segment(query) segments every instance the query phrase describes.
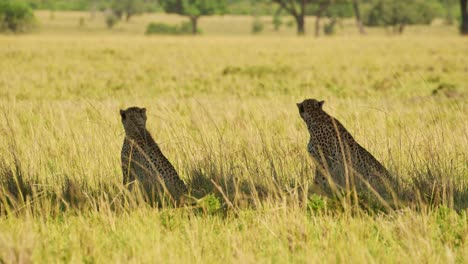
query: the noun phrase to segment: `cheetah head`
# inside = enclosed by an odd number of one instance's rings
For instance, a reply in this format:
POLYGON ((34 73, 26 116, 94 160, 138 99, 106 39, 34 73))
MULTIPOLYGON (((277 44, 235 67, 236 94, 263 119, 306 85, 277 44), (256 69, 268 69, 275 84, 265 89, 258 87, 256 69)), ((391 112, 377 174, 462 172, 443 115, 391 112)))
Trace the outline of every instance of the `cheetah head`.
POLYGON ((324 103, 324 101, 318 101, 314 99, 306 99, 301 103, 297 103, 297 108, 298 106, 299 113, 303 120, 307 123, 309 123, 313 117, 319 114, 323 113, 323 111, 322 107, 324 103))
POLYGON ((126 132, 129 132, 136 128, 141 129, 145 129, 146 127, 146 122, 147 118, 146 113, 146 108, 132 107, 129 108, 125 110, 120 110, 120 114, 122 123, 126 132))

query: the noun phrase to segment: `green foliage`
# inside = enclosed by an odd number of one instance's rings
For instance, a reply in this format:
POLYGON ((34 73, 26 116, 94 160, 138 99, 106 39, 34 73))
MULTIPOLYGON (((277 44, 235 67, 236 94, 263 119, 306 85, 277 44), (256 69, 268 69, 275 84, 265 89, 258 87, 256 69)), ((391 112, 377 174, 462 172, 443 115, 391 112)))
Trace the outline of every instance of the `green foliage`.
MULTIPOLYGON (((179 32, 179 34, 193 34, 192 29, 193 31, 192 24, 189 22, 181 22, 178 28, 179 32)), ((198 28, 196 28, 196 34, 200 34, 203 32, 198 28)))
POLYGON ((197 34, 198 30, 197 25, 197 21, 200 16, 212 15, 217 14, 223 14, 226 9, 226 0, 161 0, 161 4, 167 13, 173 13, 189 17, 191 22, 192 34, 197 34))
POLYGON ((230 14, 243 15, 271 15, 277 10, 277 6, 271 4, 271 1, 267 0, 268 1, 254 0, 229 0, 227 6, 226 12, 230 14))
POLYGON ((34 24, 34 14, 29 6, 23 3, 18 1, 13 1, 8 0, 0 2, 0 32, 5 31, 10 31, 15 33, 24 32, 30 30, 34 24))
POLYGON ((31 8, 35 9, 58 10, 73 10, 77 11, 80 10, 87 10, 92 0, 28 0, 27 2, 31 8))
POLYGON ((275 13, 275 15, 273 17, 272 23, 275 31, 278 31, 280 29, 281 25, 283 25, 282 17, 279 13, 275 13))
POLYGON ((119 20, 119 19, 116 15, 112 14, 108 14, 110 15, 107 15, 105 19, 107 27, 110 29, 114 27, 116 23, 117 24, 119 20))
POLYGON ((354 10, 353 12, 352 2, 347 0, 316 0, 310 1, 306 8, 306 14, 312 16, 316 15, 320 8, 324 8, 323 15, 327 17, 332 17, 349 18, 354 16, 354 10))
MULTIPOLYGON (((172 25, 164 23, 157 22, 153 22, 149 24, 148 25, 146 29, 145 34, 150 35, 154 34, 169 35, 184 35, 191 34, 192 32, 191 22, 183 22, 179 25, 172 25)), ((202 33, 198 29, 197 33, 202 33)))
POLYGON ((145 34, 149 35, 154 34, 168 34, 168 35, 172 34, 177 35, 179 34, 177 26, 173 25, 166 24, 166 23, 153 22, 149 24, 148 25, 146 29, 145 34))
POLYGON ((355 16, 352 4, 352 1, 342 0, 335 1, 337 0, 331 2, 333 3, 327 8, 326 13, 326 17, 350 18, 355 16))
POLYGON ((323 210, 326 208, 326 204, 324 200, 321 196, 314 194, 309 198, 309 200, 307 204, 307 210, 312 213, 318 212, 323 210))
POLYGON ((418 24, 430 24, 437 14, 437 10, 438 6, 436 4, 422 0, 413 0, 409 1, 403 0, 378 0, 371 8, 364 23, 368 26, 393 26, 395 31, 402 32, 405 25, 418 24))
POLYGON ((255 17, 252 25, 252 33, 255 34, 261 33, 264 29, 264 27, 263 22, 259 19, 261 18, 255 17))
POLYGON ((185 16, 193 17, 197 17, 206 15, 223 14, 226 9, 226 0, 161 0, 161 4, 166 12, 173 13, 185 16))
POLYGON ((218 213, 222 207, 222 205, 219 199, 213 194, 208 194, 208 195, 199 200, 198 204, 202 209, 205 214, 212 215, 218 213))
POLYGON ((144 10, 143 0, 114 0, 113 4, 112 5, 112 9, 118 18, 122 18, 122 16, 125 16, 127 21, 128 20, 134 15, 142 13, 144 10))
POLYGON ((336 28, 337 20, 334 18, 330 19, 327 23, 325 23, 323 27, 325 35, 334 35, 336 32, 336 28))

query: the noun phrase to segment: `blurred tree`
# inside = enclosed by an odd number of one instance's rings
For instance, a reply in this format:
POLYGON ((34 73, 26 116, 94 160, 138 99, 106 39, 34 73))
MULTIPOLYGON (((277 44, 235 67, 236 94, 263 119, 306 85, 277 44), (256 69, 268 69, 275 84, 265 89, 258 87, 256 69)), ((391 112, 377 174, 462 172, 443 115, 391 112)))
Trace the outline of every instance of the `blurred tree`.
MULTIPOLYGON (((315 25, 315 36, 318 37, 320 33, 320 21, 322 17, 333 2, 332 0, 317 0, 315 4, 317 6, 316 9, 315 14, 316 18, 315 25)), ((334 22, 333 25, 335 24, 334 22)))
POLYGON ((261 33, 264 29, 264 25, 260 17, 256 16, 255 16, 253 21, 252 28, 252 34, 257 34, 261 33))
POLYGON ((125 14, 125 20, 129 21, 132 16, 142 13, 144 11, 143 0, 115 0, 112 4, 112 9, 117 17, 121 19, 125 14))
MULTIPOLYGON (((354 16, 354 10, 352 4, 349 0, 334 0, 329 2, 329 4, 323 12, 323 16, 329 18, 323 26, 323 30, 326 35, 330 35, 335 34, 336 30, 336 26, 340 24, 340 20, 343 18, 350 18, 354 16)), ((320 22, 316 22, 316 35, 318 35, 320 27, 320 22)), ((317 12, 315 10, 313 14, 317 12)), ((319 16, 316 17, 319 18, 319 16)))
POLYGON ((31 8, 26 4, 22 2, 18 1, 0 1, 0 31, 10 31, 16 33, 28 31, 34 24, 34 14, 31 8))
POLYGON ((422 0, 378 0, 370 9, 366 23, 369 26, 392 26, 394 33, 403 33, 405 26, 413 24, 430 24, 435 17, 436 13, 433 3, 422 0))
POLYGON ((359 30, 360 34, 364 35, 366 34, 365 29, 362 22, 361 14, 360 9, 359 0, 352 0, 353 8, 356 20, 356 23, 359 30))
POLYGON ((274 31, 279 31, 280 28, 283 23, 281 13, 281 9, 279 9, 274 13, 272 22, 274 29, 274 31))
POLYGON ((453 7, 456 1, 457 0, 443 0, 445 5, 446 13, 445 19, 447 24, 452 25, 454 22, 453 11, 453 7))
POLYGON ((296 23, 297 29, 297 34, 300 35, 304 35, 305 33, 305 25, 306 5, 312 0, 273 0, 273 2, 278 4, 284 10, 294 17, 296 23))
POLYGON ((336 20, 336 17, 345 16, 345 15, 342 11, 347 8, 343 9, 344 6, 349 5, 348 0, 272 0, 272 2, 276 3, 284 10, 294 17, 296 23, 298 35, 305 35, 305 15, 313 15, 316 17, 315 26, 315 36, 319 36, 320 30, 320 22, 323 17, 328 17, 336 20))
POLYGON ((468 1, 466 0, 460 0, 461 14, 461 33, 464 35, 468 35, 468 1))
POLYGON ((119 20, 119 18, 111 12, 108 12, 108 13, 105 18, 105 21, 108 28, 111 29, 116 25, 119 20))
POLYGON ((198 32, 198 20, 200 16, 212 15, 217 14, 223 14, 226 9, 226 0, 160 0, 160 2, 167 13, 173 13, 189 17, 190 21, 192 25, 192 33, 195 34, 198 32))

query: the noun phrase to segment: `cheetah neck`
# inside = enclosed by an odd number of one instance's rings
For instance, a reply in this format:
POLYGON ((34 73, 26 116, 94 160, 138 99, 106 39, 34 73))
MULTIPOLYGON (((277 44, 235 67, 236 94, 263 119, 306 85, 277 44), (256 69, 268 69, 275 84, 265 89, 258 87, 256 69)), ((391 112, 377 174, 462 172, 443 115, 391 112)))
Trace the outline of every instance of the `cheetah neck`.
POLYGON ((330 118, 331 118, 328 114, 324 113, 323 114, 311 116, 306 119, 305 122, 308 128, 308 130, 311 135, 314 134, 316 129, 320 126, 329 122, 330 118))
POLYGON ((152 152, 160 152, 159 148, 149 132, 146 128, 138 128, 126 134, 126 137, 131 141, 132 141, 148 153, 148 154, 152 152))

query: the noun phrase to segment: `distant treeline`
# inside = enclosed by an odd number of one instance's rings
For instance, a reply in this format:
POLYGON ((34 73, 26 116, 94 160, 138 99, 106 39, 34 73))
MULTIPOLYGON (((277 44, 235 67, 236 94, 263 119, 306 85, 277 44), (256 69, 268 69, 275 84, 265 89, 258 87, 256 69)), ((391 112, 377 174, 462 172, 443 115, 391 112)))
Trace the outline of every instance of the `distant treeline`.
MULTIPOLYGON (((126 2, 126 0, 24 0, 34 9, 46 10, 69 11, 88 11, 94 9, 100 10, 102 11, 115 5, 119 2, 126 2)), ((141 5, 142 11, 147 12, 157 12, 162 10, 158 1, 156 0, 137 0, 133 2, 138 2, 138 5, 141 5)))
MULTIPOLYGON (((458 24, 462 34, 468 35, 468 13, 467 0, 1 0, 6 2, 0 12, 0 28, 8 28, 12 31, 16 31, 16 22, 25 14, 24 7, 19 8, 22 3, 33 9, 60 10, 75 10, 95 12, 103 10, 106 15, 106 22, 110 29, 118 21, 124 20, 129 21, 133 16, 144 13, 163 12, 181 15, 187 17, 191 25, 193 35, 199 33, 198 24, 199 18, 203 16, 231 14, 236 15, 251 15, 255 17, 263 15, 273 16, 272 20, 276 30, 284 24, 292 24, 283 21, 282 17, 288 16, 293 18, 293 22, 296 26, 298 35, 305 35, 305 21, 311 16, 315 17, 315 27, 314 32, 317 37, 322 30, 325 34, 334 34, 336 26, 344 18, 354 18, 361 34, 366 34, 365 26, 370 27, 384 27, 391 28, 393 32, 401 34, 407 25, 422 24, 431 24, 434 18, 443 18, 447 24, 458 24)), ((256 18, 253 28, 253 32, 259 32, 262 28, 261 21, 256 18)), ((159 25, 153 25, 153 29, 161 29, 165 32, 169 28, 159 25)))
MULTIPOLYGON (((25 0, 34 9, 59 10, 88 11, 91 9, 104 10, 113 6, 118 2, 128 2, 129 0, 25 0)), ((278 11, 279 5, 273 3, 276 1, 266 0, 225 0, 227 7, 224 14, 245 15, 272 15, 278 11)), ((438 17, 444 18, 448 16, 452 16, 459 17, 460 9, 457 0, 423 0, 427 3, 432 6, 437 13, 438 17)), ((328 9, 327 13, 341 17, 353 17, 354 13, 352 0, 332 0, 329 2, 334 2, 328 9)), ((161 5, 162 0, 131 0, 138 3, 143 12, 165 12, 161 5)), ((360 3, 363 13, 366 13, 379 0, 361 0, 360 3)), ((306 11, 307 15, 315 15, 315 5, 308 5, 306 11)), ((315 2, 313 1, 305 1, 308 2, 315 2)), ((412 2, 410 0, 405 2, 412 2)))

